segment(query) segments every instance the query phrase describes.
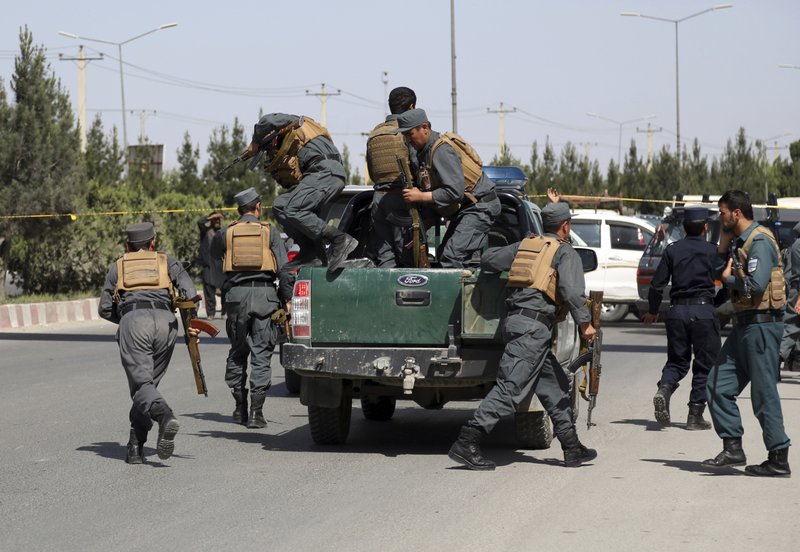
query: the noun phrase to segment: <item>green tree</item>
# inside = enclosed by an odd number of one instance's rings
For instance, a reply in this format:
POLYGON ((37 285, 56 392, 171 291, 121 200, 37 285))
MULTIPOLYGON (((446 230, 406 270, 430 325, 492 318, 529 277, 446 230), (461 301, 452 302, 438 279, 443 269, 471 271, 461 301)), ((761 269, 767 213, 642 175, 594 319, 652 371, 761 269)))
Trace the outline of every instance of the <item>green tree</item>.
POLYGON ((177 181, 175 188, 179 193, 192 194, 197 193, 200 189, 200 179, 198 175, 199 159, 199 146, 194 146, 192 142, 190 134, 186 131, 183 138, 183 142, 181 146, 177 151, 178 170, 177 181))
POLYGON ((87 179, 96 181, 106 185, 115 185, 120 183, 124 170, 124 155, 118 140, 116 127, 113 128, 109 137, 105 136, 101 117, 97 114, 87 134, 87 148, 84 155, 87 179))
POLYGON ((503 144, 498 156, 498 154, 496 154, 488 165, 491 166, 514 166, 526 169, 519 159, 513 156, 510 149, 507 144, 503 144))

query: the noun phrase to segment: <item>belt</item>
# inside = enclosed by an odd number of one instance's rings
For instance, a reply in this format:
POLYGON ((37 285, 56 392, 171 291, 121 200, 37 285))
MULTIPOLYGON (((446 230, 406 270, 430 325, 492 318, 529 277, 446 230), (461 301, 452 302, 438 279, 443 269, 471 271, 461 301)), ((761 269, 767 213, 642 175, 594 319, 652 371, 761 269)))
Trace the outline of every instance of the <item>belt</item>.
POLYGON ((784 316, 780 313, 772 312, 763 312, 759 313, 750 313, 734 314, 734 325, 744 325, 775 322, 782 322, 784 316))
POLYGON ((538 312, 531 309, 524 308, 520 308, 508 312, 508 316, 515 315, 521 315, 531 319, 536 320, 544 324, 548 329, 552 329, 552 320, 548 316, 538 312))
POLYGON ((130 303, 126 303, 120 310, 120 317, 134 310, 149 309, 157 309, 169 311, 173 311, 173 307, 164 303, 149 301, 137 301, 130 303))
POLYGON ((250 280, 252 281, 247 281, 240 283, 236 283, 231 287, 265 287, 272 286, 273 282, 269 281, 259 280, 250 280))
POLYGON ((670 300, 672 305, 709 305, 713 304, 712 299, 708 298, 678 298, 670 300))

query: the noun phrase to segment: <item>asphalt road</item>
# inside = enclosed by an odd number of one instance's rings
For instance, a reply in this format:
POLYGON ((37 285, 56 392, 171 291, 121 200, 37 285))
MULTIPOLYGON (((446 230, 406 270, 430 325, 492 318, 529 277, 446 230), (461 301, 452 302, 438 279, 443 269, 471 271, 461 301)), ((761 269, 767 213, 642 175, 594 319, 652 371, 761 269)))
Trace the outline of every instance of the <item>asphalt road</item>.
MULTIPOLYGON (((598 425, 587 432, 584 406, 578 431, 584 443, 600 450, 594 464, 575 469, 561 467, 559 445, 544 451, 515 451, 512 424, 503 422, 486 442, 485 453, 499 464, 495 472, 472 472, 455 467, 445 453, 476 403, 452 403, 439 412, 401 403, 392 422, 367 422, 355 402, 349 444, 338 447, 314 446, 308 431, 305 407, 286 391, 278 362, 265 412, 270 424, 265 430, 248 430, 229 421, 233 404, 222 377, 227 347, 224 335, 201 342, 210 397, 196 396, 185 348, 178 349, 161 388, 182 422, 174 457, 159 462, 152 441, 147 442, 148 464, 131 467, 124 462, 129 396, 113 338, 114 326, 101 321, 0 333, 0 551, 231 550, 244 551, 573 550, 610 551, 672 550, 795 551, 800 533, 800 456, 789 455, 798 473, 791 479, 775 480, 747 477, 738 468, 714 473, 699 464, 720 451, 721 442, 712 431, 684 431, 688 385, 679 388, 673 400, 674 426, 663 430, 653 419, 651 400, 666 353, 663 325, 646 329, 631 319, 606 328, 603 381, 595 419, 598 425)), ((785 373, 780 388, 788 434, 800 440, 800 374, 785 373)), ((750 461, 761 462, 766 455, 746 389, 740 401, 746 429, 744 444, 750 461)))

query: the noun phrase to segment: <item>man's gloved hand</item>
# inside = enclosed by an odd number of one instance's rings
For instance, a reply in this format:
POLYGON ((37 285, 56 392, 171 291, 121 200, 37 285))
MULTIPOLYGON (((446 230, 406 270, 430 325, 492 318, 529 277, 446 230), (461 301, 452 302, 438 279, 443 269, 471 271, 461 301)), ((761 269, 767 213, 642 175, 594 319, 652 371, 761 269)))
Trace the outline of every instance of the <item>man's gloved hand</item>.
POLYGON ((271 314, 270 318, 274 323, 279 324, 283 324, 291 318, 289 314, 284 308, 280 308, 271 314))

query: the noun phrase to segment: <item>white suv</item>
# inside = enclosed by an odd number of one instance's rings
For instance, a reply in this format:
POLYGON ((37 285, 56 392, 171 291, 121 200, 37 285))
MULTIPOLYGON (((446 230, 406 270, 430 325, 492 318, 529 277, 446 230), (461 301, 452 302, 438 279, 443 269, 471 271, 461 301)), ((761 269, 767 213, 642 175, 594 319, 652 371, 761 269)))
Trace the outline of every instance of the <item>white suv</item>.
POLYGON ((572 221, 572 238, 575 245, 590 247, 596 252, 598 260, 598 270, 585 274, 587 290, 601 290, 605 293, 601 319, 605 321, 620 321, 630 312, 637 313, 635 305, 639 297, 636 278, 637 268, 643 252, 655 231, 655 226, 649 221, 637 217, 620 215, 613 211, 591 210, 574 210, 572 221))

